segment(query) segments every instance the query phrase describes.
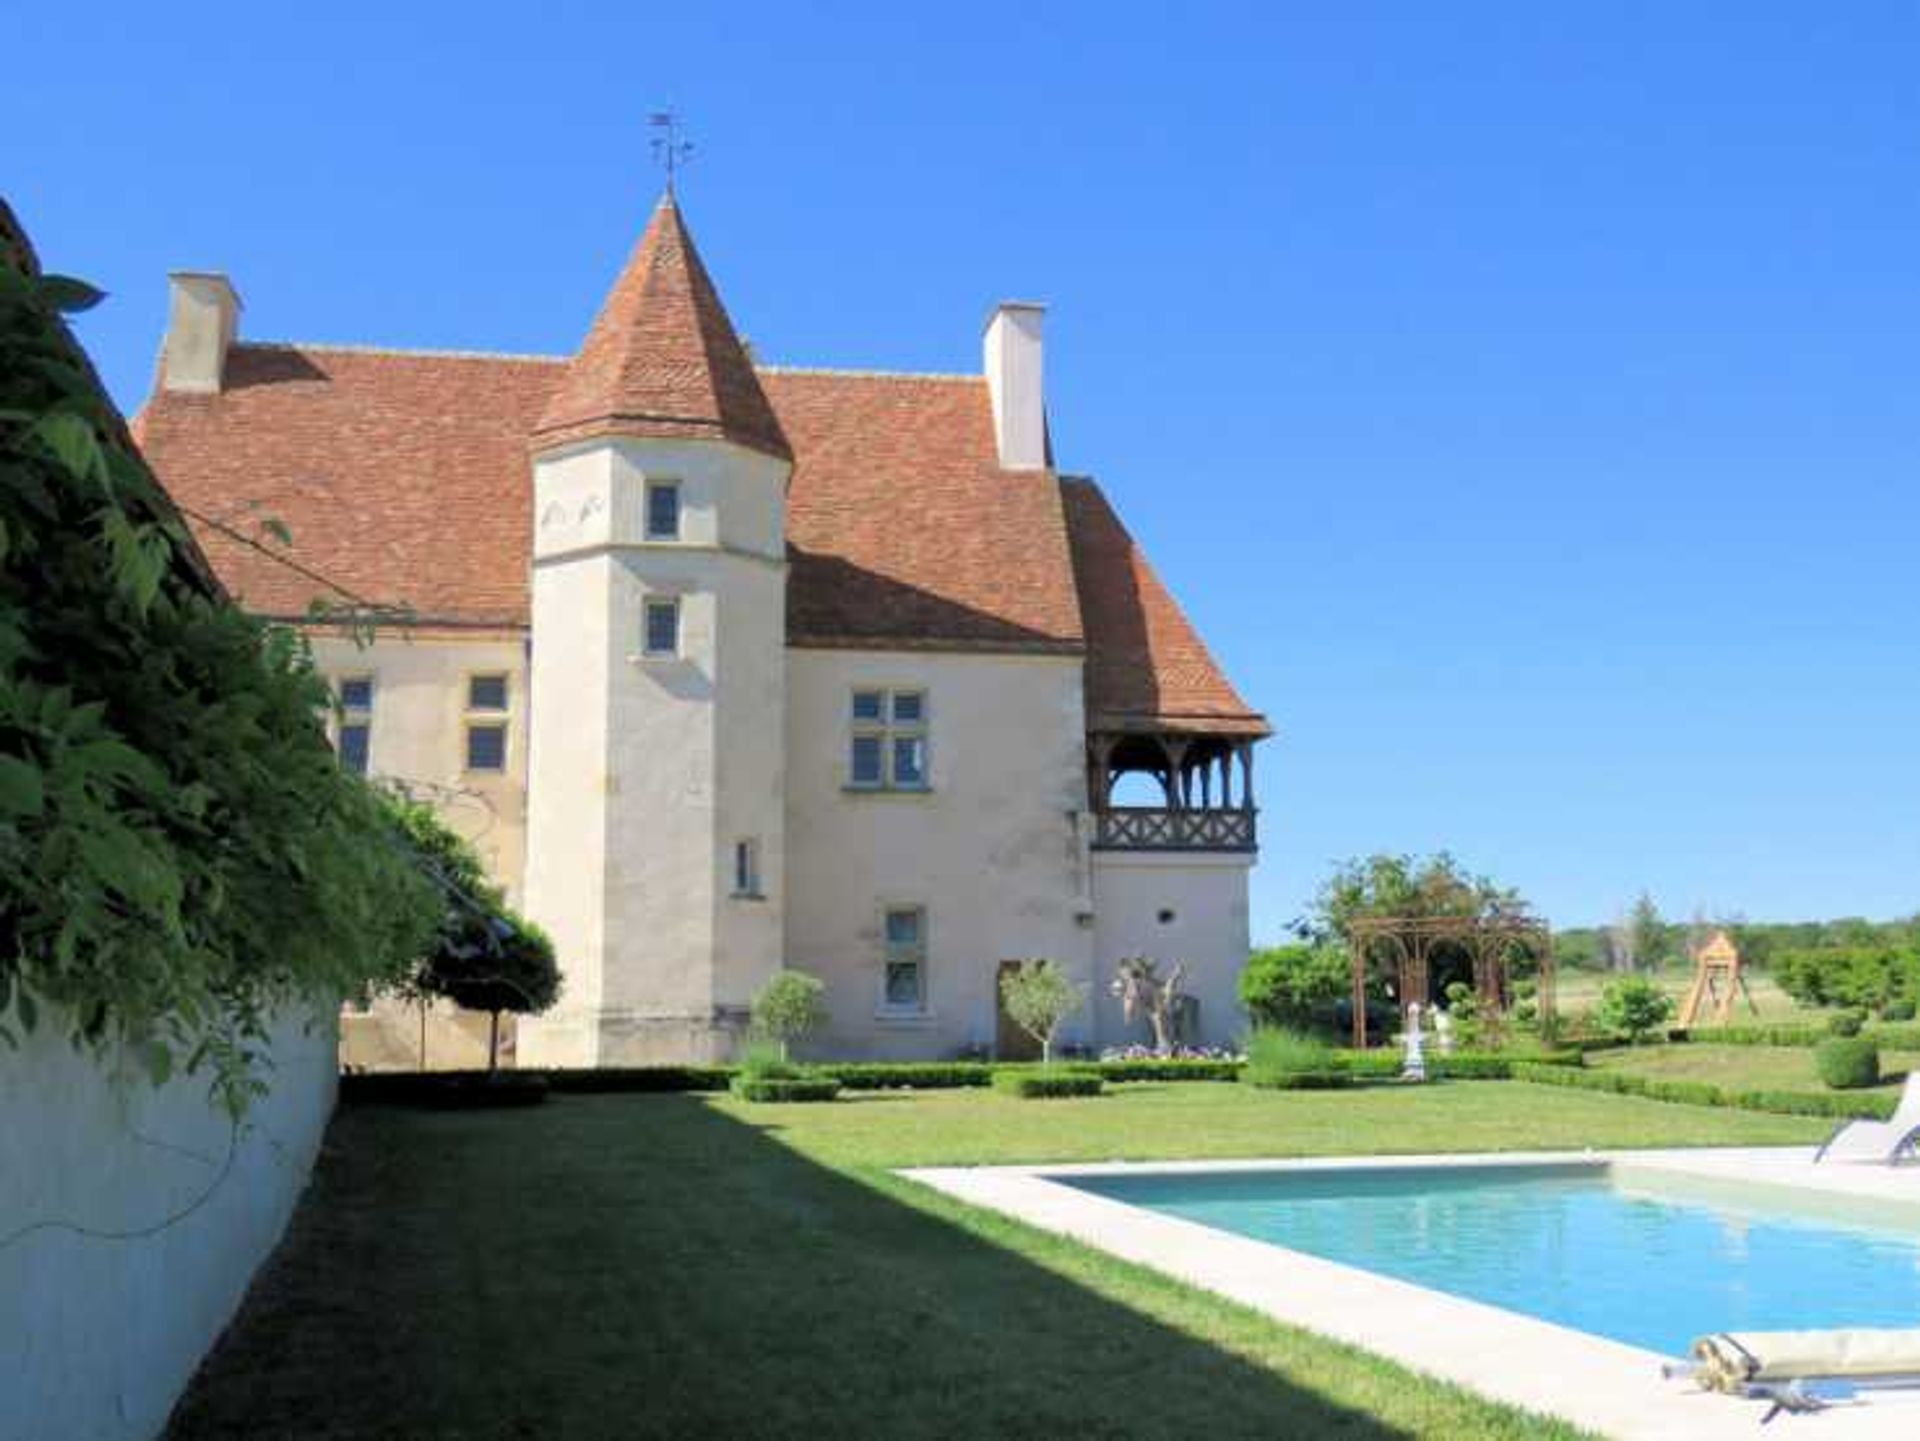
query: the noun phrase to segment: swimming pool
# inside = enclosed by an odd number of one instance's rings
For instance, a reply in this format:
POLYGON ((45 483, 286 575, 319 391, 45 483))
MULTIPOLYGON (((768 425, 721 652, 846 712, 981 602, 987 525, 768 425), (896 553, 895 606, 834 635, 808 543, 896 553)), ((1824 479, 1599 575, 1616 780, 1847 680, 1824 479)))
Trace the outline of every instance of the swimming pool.
POLYGON ((1709 1183, 1653 1168, 1599 1164, 1230 1171, 1056 1176, 1057 1182, 1102 1197, 1668 1355, 1682 1356, 1693 1338, 1714 1331, 1920 1325, 1920 1212, 1908 1207, 1794 1193, 1783 1188, 1709 1183))

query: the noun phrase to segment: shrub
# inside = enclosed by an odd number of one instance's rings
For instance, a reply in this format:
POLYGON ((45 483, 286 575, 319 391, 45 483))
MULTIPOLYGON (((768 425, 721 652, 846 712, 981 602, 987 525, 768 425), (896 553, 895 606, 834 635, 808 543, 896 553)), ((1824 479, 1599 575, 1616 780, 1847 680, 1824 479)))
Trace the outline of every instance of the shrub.
POLYGON ((1094 1064, 1097 1073, 1112 1082, 1176 1081, 1231 1082, 1239 1079, 1244 1064, 1242 1060, 1223 1058, 1175 1058, 1160 1059, 1104 1059, 1094 1064))
POLYGON ((1858 1008, 1848 1008, 1837 1012, 1828 1018, 1827 1029, 1832 1035, 1838 1037, 1857 1037, 1861 1032, 1866 1022, 1866 1013, 1858 1008))
POLYGON ((1878 1046, 1873 1041, 1855 1036, 1838 1036, 1819 1043, 1814 1052, 1815 1068, 1822 1081, 1831 1088, 1840 1090, 1865 1088, 1877 1085, 1880 1079, 1878 1046))
POLYGON ((1295 944, 1253 951, 1238 980, 1239 998, 1258 1026, 1299 1029, 1332 1022, 1333 1005, 1350 990, 1350 969, 1346 953, 1335 946, 1295 944))
POLYGON ((783 1060, 788 1054, 790 1042, 802 1039, 826 1024, 828 1016, 824 1001, 825 983, 808 973, 783 969, 768 980, 754 997, 751 1006, 751 1024, 755 1033, 776 1045, 783 1060))
POLYGON ((1599 1020, 1608 1028, 1626 1036, 1635 1045, 1665 1024, 1671 1017, 1675 1008, 1673 999, 1653 981, 1643 976, 1625 976, 1609 982, 1602 992, 1599 1009, 1599 1020))
POLYGON ((1912 1021, 1916 1015, 1916 1004, 1914 998, 1900 997, 1887 1002, 1880 1008, 1880 1017, 1883 1021, 1896 1022, 1912 1021))
POLYGON ((741 1099, 754 1102, 814 1103, 834 1100, 840 1089, 840 1083, 831 1077, 814 1075, 799 1076, 759 1077, 743 1074, 734 1079, 731 1086, 732 1094, 741 1099))
POLYGON ((1331 1045, 1318 1037, 1281 1028, 1263 1028, 1252 1032, 1247 1045, 1247 1061, 1240 1078, 1249 1084, 1271 1088, 1297 1089, 1317 1085, 1333 1086, 1350 1084, 1352 1076, 1349 1064, 1331 1045))
POLYGON ((994 1072, 993 1086, 998 1091, 1025 1099, 1039 1099, 1096 1096, 1104 1090, 1104 1080, 1100 1074, 1088 1071, 1063 1069, 1027 1070, 1006 1069, 994 1072))
POLYGON ((1042 1046, 1042 1063, 1051 1063, 1053 1043, 1059 1028, 1066 1018, 1081 1008, 1086 998, 1086 989, 1072 980, 1058 962, 1043 957, 1017 963, 1000 978, 1000 994, 1008 1016, 1042 1046))

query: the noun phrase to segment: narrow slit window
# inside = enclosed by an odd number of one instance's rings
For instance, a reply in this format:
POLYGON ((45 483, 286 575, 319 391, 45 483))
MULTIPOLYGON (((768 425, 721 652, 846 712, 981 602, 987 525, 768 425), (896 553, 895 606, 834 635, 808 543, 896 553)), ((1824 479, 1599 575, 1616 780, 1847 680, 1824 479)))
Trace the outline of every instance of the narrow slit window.
POLYGON ((759 867, 758 842, 752 839, 742 839, 735 842, 733 889, 735 895, 743 897, 757 897, 762 894, 759 867))

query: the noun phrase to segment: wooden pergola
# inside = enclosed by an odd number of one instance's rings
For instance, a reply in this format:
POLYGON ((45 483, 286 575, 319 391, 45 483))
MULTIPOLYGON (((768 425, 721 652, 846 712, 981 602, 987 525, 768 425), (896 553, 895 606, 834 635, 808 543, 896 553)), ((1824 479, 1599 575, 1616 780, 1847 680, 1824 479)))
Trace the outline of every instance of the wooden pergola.
POLYGON ((1430 1005, 1430 963, 1435 948, 1444 945, 1462 949, 1471 959, 1474 991, 1485 1015, 1501 1015, 1508 1009, 1508 961, 1518 951, 1538 957, 1538 1004, 1543 1025, 1554 1015, 1554 972, 1552 932, 1545 921, 1524 913, 1504 912, 1489 915, 1449 915, 1362 917, 1349 922, 1346 929, 1352 968, 1353 1000, 1353 1043, 1357 1048, 1366 1046, 1365 992, 1370 956, 1385 951, 1397 968, 1396 1005, 1402 1012, 1410 1004, 1430 1005))

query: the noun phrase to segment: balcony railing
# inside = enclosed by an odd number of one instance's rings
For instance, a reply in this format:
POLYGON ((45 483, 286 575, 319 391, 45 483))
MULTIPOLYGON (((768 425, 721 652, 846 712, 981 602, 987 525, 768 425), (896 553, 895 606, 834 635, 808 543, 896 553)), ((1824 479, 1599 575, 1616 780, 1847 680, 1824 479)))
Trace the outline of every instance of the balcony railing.
POLYGON ((1175 809, 1139 807, 1112 807, 1096 813, 1095 849, 1154 851, 1252 851, 1256 849, 1255 811, 1236 809, 1175 809))

